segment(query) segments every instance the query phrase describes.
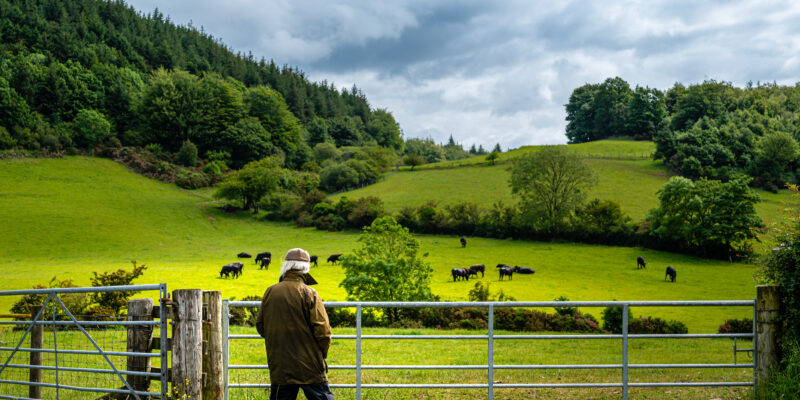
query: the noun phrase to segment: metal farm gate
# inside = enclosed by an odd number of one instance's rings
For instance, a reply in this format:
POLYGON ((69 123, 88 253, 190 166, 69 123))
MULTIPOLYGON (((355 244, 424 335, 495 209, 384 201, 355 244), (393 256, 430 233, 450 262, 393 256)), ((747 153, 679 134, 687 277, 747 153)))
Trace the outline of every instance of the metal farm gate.
POLYGON ((44 297, 41 307, 34 310, 30 316, 10 315, 18 321, 0 321, 0 399, 27 399, 36 398, 61 399, 86 398, 79 392, 88 392, 126 395, 130 398, 155 397, 166 398, 168 386, 168 340, 160 340, 157 346, 160 352, 131 351, 131 331, 160 329, 162 338, 167 338, 167 308, 164 304, 167 297, 166 284, 73 288, 60 288, 0 291, 0 296, 34 295, 44 297), (158 291, 161 302, 155 321, 149 316, 144 320, 130 316, 125 320, 106 317, 94 318, 74 314, 66 304, 80 294, 119 291, 158 291), (131 363, 141 365, 151 358, 160 358, 160 368, 153 368, 153 373, 146 370, 130 370, 131 363), (160 381, 160 392, 137 390, 132 382, 137 381, 160 381))
MULTIPOLYGON (((740 301, 602 301, 580 302, 575 301, 553 302, 325 302, 326 307, 356 308, 356 335, 333 335, 334 340, 355 340, 355 365, 328 365, 329 369, 344 369, 355 370, 355 382, 346 384, 330 384, 332 388, 355 388, 355 397, 360 400, 362 389, 397 388, 429 388, 433 389, 466 388, 486 390, 487 399, 493 399, 495 388, 620 388, 623 399, 627 400, 629 387, 698 387, 735 386, 754 387, 756 378, 756 300, 740 301), (558 335, 495 335, 494 330, 494 309, 502 307, 523 307, 527 308, 560 307, 622 307, 622 334, 558 335), (488 308, 488 334, 463 335, 362 335, 362 307, 381 308, 475 307, 488 308), (720 334, 629 334, 628 311, 630 307, 721 307, 749 307, 753 309, 753 331, 748 333, 720 334), (432 340, 453 339, 486 341, 488 354, 487 363, 478 365, 363 365, 361 361, 361 344, 363 340, 432 340), (519 365, 499 365, 494 363, 494 344, 496 340, 549 340, 604 339, 621 340, 621 363, 607 364, 519 365), (701 364, 630 364, 628 358, 630 349, 628 340, 647 339, 669 339, 733 338, 733 363, 701 364), (485 384, 428 384, 424 383, 406 384, 363 384, 361 374, 362 370, 377 370, 381 369, 420 370, 486 370, 489 375, 485 384), (602 383, 494 383, 494 370, 524 370, 597 369, 619 370, 620 382, 602 383), (741 382, 629 382, 628 373, 630 369, 667 369, 672 368, 702 369, 707 368, 736 369, 753 369, 753 380, 741 382), (752 363, 741 364, 736 362, 737 352, 749 352, 754 355, 752 363), (738 349, 736 339, 752 339, 752 349, 738 349)), ((234 301, 224 300, 222 308, 222 335, 225 393, 225 400, 229 398, 229 389, 258 388, 270 388, 268 383, 230 383, 229 370, 263 370, 266 375, 267 365, 243 365, 229 364, 229 340, 264 340, 258 335, 230 334, 229 327, 230 309, 236 307, 259 307, 260 301, 234 301)))

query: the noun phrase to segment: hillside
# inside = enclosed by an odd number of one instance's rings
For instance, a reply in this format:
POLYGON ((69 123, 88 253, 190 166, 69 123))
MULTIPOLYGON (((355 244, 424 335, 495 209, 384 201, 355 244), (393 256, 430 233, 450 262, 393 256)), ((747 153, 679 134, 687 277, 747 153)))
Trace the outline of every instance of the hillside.
MULTIPOLYGON (((528 152, 537 151, 538 146, 526 146, 502 154, 497 164, 493 166, 486 163, 484 156, 455 161, 430 164, 416 167, 422 169, 411 171, 407 168, 392 173, 376 184, 336 195, 354 198, 366 196, 376 196, 382 199, 389 210, 396 211, 406 205, 419 205, 429 200, 437 201, 442 205, 468 201, 487 207, 498 201, 509 203, 514 202, 508 184, 510 175, 507 169, 509 160, 528 152)), ((586 161, 597 174, 599 180, 588 196, 612 200, 619 203, 623 211, 637 221, 643 220, 649 210, 657 205, 657 192, 671 175, 661 162, 650 160, 645 157, 654 150, 653 142, 610 140, 602 140, 583 144, 567 145, 569 149, 586 156, 586 161)), ((781 201, 788 200, 788 192, 771 193, 763 190, 756 190, 763 200, 755 207, 766 224, 780 219, 781 201)))
MULTIPOLYGON (((0 263, 4 271, 3 288, 24 288, 49 281, 53 276, 74 279, 78 285, 87 285, 91 272, 130 267, 130 258, 149 267, 138 283, 166 282, 170 289, 195 288, 222 290, 225 298, 262 294, 265 287, 277 281, 277 266, 261 272, 249 263, 241 279, 219 279, 220 266, 236 260, 235 253, 266 251, 279 255, 290 248, 300 246, 319 256, 348 252, 356 246, 357 232, 332 233, 255 219, 246 213, 225 213, 211 205, 207 190, 189 191, 141 177, 106 159, 68 157, 61 159, 0 160, 0 263)), ((421 249, 434 269, 432 291, 446 300, 465 300, 472 283, 452 282, 449 269, 479 263, 487 264, 490 271, 482 281, 491 283, 492 292, 500 289, 520 300, 550 300, 562 295, 574 300, 628 299, 632 300, 683 299, 746 299, 754 297, 753 266, 634 248, 471 238, 466 249, 461 248, 456 237, 419 235, 421 249), (537 274, 499 282, 491 266, 501 262, 533 267, 537 274), (664 283, 663 266, 672 264, 679 270, 678 284, 664 283), (644 255, 648 261, 647 270, 635 270, 636 255, 644 255), (725 281, 725 285, 708 284, 725 281)), ((686 322, 691 332, 714 332, 725 316, 748 317, 749 310, 714 310, 714 318, 707 318, 707 310, 634 309, 634 314, 655 315, 686 322)), ((320 283, 317 289, 325 300, 345 300, 346 294, 338 285, 344 276, 340 268, 322 263, 311 271, 320 283)), ((12 299, 0 298, 0 310, 8 310, 12 299)), ((585 310, 598 316, 599 310, 585 310)))

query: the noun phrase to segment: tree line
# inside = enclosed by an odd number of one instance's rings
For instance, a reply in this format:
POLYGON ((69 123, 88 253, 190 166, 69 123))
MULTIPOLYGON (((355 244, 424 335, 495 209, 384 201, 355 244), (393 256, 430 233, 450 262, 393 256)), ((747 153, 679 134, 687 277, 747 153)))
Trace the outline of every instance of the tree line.
POLYGON ((741 174, 752 177, 751 185, 774 191, 785 186, 787 182, 796 183, 800 174, 800 86, 781 86, 774 83, 749 83, 743 88, 734 87, 731 83, 708 80, 698 84, 685 85, 678 83, 666 91, 653 88, 637 86, 633 89, 623 78, 615 77, 598 84, 587 84, 574 89, 566 105, 567 119, 566 135, 571 143, 581 143, 611 137, 624 136, 645 140, 653 140, 656 145, 655 159, 660 159, 673 170, 690 179, 706 178, 728 181, 741 174))
POLYGON ((399 126, 389 111, 371 108, 364 94, 356 87, 339 91, 329 82, 311 83, 301 71, 232 51, 201 29, 190 26, 177 26, 157 10, 144 16, 120 1, 75 0, 31 0, 23 2, 0 1, 0 150, 14 148, 56 151, 87 149, 116 138, 125 146, 159 145, 162 151, 176 153, 186 141, 193 142, 203 159, 223 159, 235 168, 270 155, 281 156, 291 168, 300 168, 308 159, 314 144, 327 142, 342 146, 378 145, 402 152, 404 144, 399 126))

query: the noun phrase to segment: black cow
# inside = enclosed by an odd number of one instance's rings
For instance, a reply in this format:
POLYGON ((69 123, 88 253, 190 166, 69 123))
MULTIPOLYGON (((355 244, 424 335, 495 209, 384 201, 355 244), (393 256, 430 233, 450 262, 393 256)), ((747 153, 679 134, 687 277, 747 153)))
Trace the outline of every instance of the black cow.
POLYGON ((497 264, 496 268, 512 268, 509 265, 505 264, 497 264))
POLYGON ((641 269, 646 268, 646 264, 643 256, 638 256, 637 259, 637 269, 641 269))
POLYGON ((220 277, 224 276, 227 277, 232 274, 234 278, 238 278, 242 273, 243 267, 243 263, 236 262, 234 263, 227 264, 222 267, 220 273, 220 277))
POLYGON ((238 256, 236 257, 241 258, 249 258, 253 257, 248 253, 244 252, 242 252, 236 255, 238 256))
POLYGON ((500 268, 499 272, 500 276, 500 280, 502 281, 504 276, 508 276, 510 281, 512 278, 514 271, 512 268, 505 266, 507 267, 504 267, 500 268))
POLYGON ((477 279, 477 271, 470 269, 465 269, 466 273, 467 271, 468 276, 474 275, 477 279))
POLYGON ((468 274, 467 269, 461 268, 453 268, 451 271, 454 281, 455 282, 459 278, 463 278, 463 279, 468 281, 469 277, 469 272, 468 274))
POLYGON ((675 282, 677 273, 675 269, 671 266, 667 266, 666 270, 665 279, 666 281, 667 277, 670 277, 671 281, 671 282, 675 282))
POLYGON ((261 262, 259 270, 260 269, 266 268, 268 271, 268 268, 271 262, 271 257, 262 257, 260 261, 261 262))
POLYGON ((485 265, 481 264, 477 264, 476 265, 472 265, 469 269, 476 272, 480 272, 482 276, 482 278, 484 277, 485 269, 485 265))
POLYGON ((335 264, 339 259, 342 255, 343 254, 334 254, 330 256, 329 256, 327 260, 328 263, 335 264))
POLYGON ((310 258, 310 264, 313 263, 316 268, 318 265, 318 256, 314 255, 311 255, 310 258))
POLYGON ((460 236, 460 242, 462 246, 463 249, 466 245, 466 239, 463 235, 461 238, 460 236))
POLYGON ((536 271, 530 268, 515 266, 513 271, 519 274, 534 274, 535 272, 536 271))
POLYGON ((271 252, 260 252, 262 253, 258 253, 255 258, 254 263, 258 264, 262 259, 266 257, 271 259, 271 252))

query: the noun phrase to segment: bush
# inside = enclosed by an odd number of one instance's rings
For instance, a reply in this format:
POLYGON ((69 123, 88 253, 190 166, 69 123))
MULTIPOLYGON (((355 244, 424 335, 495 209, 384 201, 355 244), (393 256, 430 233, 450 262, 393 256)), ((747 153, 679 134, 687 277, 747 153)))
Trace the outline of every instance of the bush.
POLYGON ((82 109, 77 114, 73 122, 75 132, 74 141, 79 147, 90 148, 100 144, 111 135, 111 126, 103 114, 93 110, 82 109))
POLYGON ((720 325, 718 329, 718 333, 724 334, 737 333, 753 333, 753 320, 750 318, 744 318, 742 319, 727 319, 724 324, 720 325))
POLYGON ((182 144, 177 154, 176 158, 176 162, 181 165, 189 167, 195 167, 197 163, 198 153, 197 147, 190 141, 186 139, 182 144))
POLYGON ((788 399, 797 398, 798 393, 800 393, 800 343, 793 343, 786 346, 787 350, 785 353, 784 358, 779 368, 774 369, 768 382, 763 389, 760 386, 756 397, 758 399, 788 399))
MULTIPOLYGON (((578 311, 577 307, 554 307, 555 310, 558 315, 574 317, 578 311)), ((556 301, 569 301, 568 297, 562 296, 559 297, 553 300, 556 301)))
MULTIPOLYGON (((231 325, 250 326, 255 326, 257 317, 258 309, 257 307, 230 307, 229 314, 230 312, 230 318, 229 322, 231 325)), ((262 297, 254 295, 242 297, 241 301, 261 301, 262 297)))
MULTIPOLYGON (((603 326, 603 330, 618 334, 622 332, 623 307, 607 307, 602 311, 603 326)), ((628 310, 628 318, 629 324, 633 319, 633 315, 629 308, 628 310)))
POLYGON ((647 316, 634 319, 629 323, 629 333, 640 334, 684 334, 688 333, 688 329, 682 322, 673 320, 670 321, 666 321, 660 318, 647 316))
POLYGON ((386 214, 382 200, 380 198, 372 196, 360 198, 353 202, 353 207, 351 211, 347 216, 347 221, 349 226, 355 228, 360 229, 371 224, 376 219, 385 215, 386 214))
MULTIPOLYGON (((61 294, 59 297, 70 312, 76 315, 82 315, 86 314, 86 310, 90 303, 88 293, 71 293, 69 294, 61 294)), ((32 308, 38 306, 42 306, 47 299, 47 295, 43 294, 31 294, 23 296, 16 302, 12 305, 11 312, 17 314, 32 314, 32 308)), ((56 276, 48 282, 48 286, 40 285, 35 285, 32 289, 59 288, 79 287, 73 283, 72 279, 59 280, 56 276)), ((40 317, 40 320, 52 319, 52 309, 49 304, 40 317)), ((15 318, 15 320, 29 320, 29 318, 15 318)))

